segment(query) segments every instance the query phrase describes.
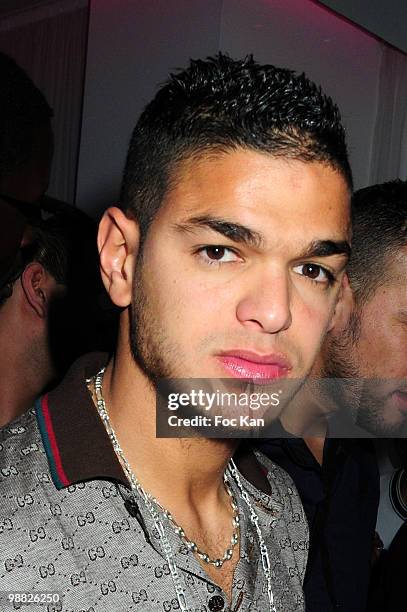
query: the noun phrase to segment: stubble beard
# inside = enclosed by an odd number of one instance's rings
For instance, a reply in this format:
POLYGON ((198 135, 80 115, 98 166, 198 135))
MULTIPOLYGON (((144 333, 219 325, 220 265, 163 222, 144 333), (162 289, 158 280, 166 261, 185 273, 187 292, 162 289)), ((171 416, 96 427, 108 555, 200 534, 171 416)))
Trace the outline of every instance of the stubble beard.
POLYGON ((387 423, 383 414, 384 404, 388 397, 374 392, 376 386, 371 378, 364 378, 356 356, 360 330, 360 317, 355 313, 350 317, 349 325, 341 337, 332 337, 326 348, 322 377, 336 379, 345 379, 342 384, 341 380, 332 381, 332 387, 337 395, 339 408, 344 409, 350 413, 356 425, 371 434, 378 437, 391 437, 397 434, 402 425, 398 424, 387 423))
MULTIPOLYGON (((134 288, 130 314, 130 325, 129 336, 131 353, 135 362, 145 375, 155 391, 160 394, 159 384, 160 380, 170 381, 174 379, 186 377, 185 364, 181 355, 180 347, 170 340, 164 329, 153 313, 151 304, 145 288, 142 263, 138 262, 133 284, 134 288)), ((196 438, 196 442, 202 444, 202 442, 212 447, 225 444, 225 440, 213 438, 208 439, 196 438)), ((192 444, 192 440, 179 438, 182 445, 186 451, 192 444)), ((167 384, 166 391, 170 389, 167 384)))
POLYGON ((341 336, 328 336, 323 353, 324 357, 321 372, 321 377, 329 380, 327 388, 333 398, 338 411, 342 411, 349 416, 356 423, 360 403, 361 387, 359 380, 359 372, 354 358, 355 344, 357 340, 358 328, 359 324, 355 317, 351 316, 348 327, 343 332, 341 336))
POLYGON ((358 412, 357 423, 358 425, 370 433, 378 437, 397 437, 401 433, 404 423, 404 421, 400 423, 387 423, 383 415, 384 403, 390 398, 387 396, 376 396, 366 389, 363 394, 361 400, 361 406, 358 412))
MULTIPOLYGON (((144 279, 145 270, 143 266, 143 260, 142 255, 138 260, 133 283, 133 297, 130 309, 129 343, 132 356, 136 364, 144 374, 155 391, 159 391, 160 381, 170 381, 174 379, 180 379, 191 378, 191 371, 182 355, 182 351, 179 345, 170 339, 154 311, 154 304, 148 293, 147 284, 144 279)), ((224 389, 229 391, 245 390, 248 382, 230 378, 231 389, 224 389)), ((306 373, 298 380, 299 384, 295 391, 295 395, 305 382, 306 373)), ((215 339, 207 337, 207 344, 215 339)))
POLYGON ((130 314, 130 348, 133 359, 148 379, 155 389, 159 380, 180 377, 179 372, 183 370, 180 366, 182 361, 179 352, 179 348, 172 343, 153 312, 153 305, 146 292, 143 276, 143 266, 141 256, 135 272, 133 295, 130 314))

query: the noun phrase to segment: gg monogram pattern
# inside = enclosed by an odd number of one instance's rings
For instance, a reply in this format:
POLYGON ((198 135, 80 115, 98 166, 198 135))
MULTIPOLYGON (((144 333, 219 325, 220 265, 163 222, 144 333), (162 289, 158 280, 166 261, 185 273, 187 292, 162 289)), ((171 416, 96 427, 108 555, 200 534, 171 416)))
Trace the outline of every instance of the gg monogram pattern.
MULTIPOLYGON (((70 463, 58 433, 56 421, 47 438, 41 430, 42 416, 36 407, 0 431, 0 591, 57 592, 62 596, 58 603, 32 604, 26 608, 15 602, 0 612, 17 609, 47 612, 171 612, 179 609, 169 568, 160 546, 159 537, 141 499, 134 498, 125 480, 97 474, 103 469, 97 465, 100 448, 107 440, 95 438, 89 453, 95 453, 93 464, 85 468, 95 476, 73 480, 74 458, 70 463)), ((241 474, 242 483, 252 497, 269 552, 272 568, 273 591, 278 612, 299 612, 304 610, 302 584, 307 556, 308 532, 299 497, 288 475, 259 453, 256 460, 261 462, 271 485, 272 496, 260 491, 241 474)), ((241 557, 235 571, 231 608, 224 593, 210 580, 197 560, 168 525, 167 533, 185 588, 186 601, 192 612, 211 612, 215 610, 246 612, 265 612, 268 608, 268 598, 259 553, 257 536, 248 518, 244 502, 239 501, 241 521, 241 557)), ((76 457, 79 448, 76 439, 70 437, 72 457, 76 457)), ((89 459, 82 450, 83 461, 89 459)), ((239 493, 232 482, 236 498, 239 493)), ((109 456, 105 461, 113 461, 113 456, 109 456)))

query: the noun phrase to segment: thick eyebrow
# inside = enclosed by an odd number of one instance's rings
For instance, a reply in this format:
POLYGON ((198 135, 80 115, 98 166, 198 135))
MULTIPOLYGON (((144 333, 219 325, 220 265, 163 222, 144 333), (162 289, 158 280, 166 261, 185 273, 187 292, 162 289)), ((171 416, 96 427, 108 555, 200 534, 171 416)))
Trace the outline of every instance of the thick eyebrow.
POLYGON ((191 217, 187 222, 174 224, 174 227, 181 232, 188 232, 192 231, 197 227, 206 227, 238 243, 243 243, 256 248, 261 248, 266 243, 262 234, 243 225, 235 222, 228 221, 224 219, 205 215, 206 216, 191 217))
POLYGON ((350 257, 351 251, 350 245, 347 241, 323 240, 315 240, 308 245, 306 249, 299 258, 322 257, 329 257, 335 255, 345 255, 347 259, 350 257))
MULTIPOLYGON (((265 246, 265 238, 261 233, 251 229, 241 224, 216 217, 208 215, 189 218, 186 222, 174 224, 174 226, 177 230, 185 233, 193 231, 197 227, 201 227, 208 228, 238 243, 243 243, 255 248, 261 248, 265 246)), ((346 241, 322 240, 315 240, 310 243, 298 259, 313 257, 328 257, 334 255, 344 255, 349 258, 351 251, 350 244, 346 241)))

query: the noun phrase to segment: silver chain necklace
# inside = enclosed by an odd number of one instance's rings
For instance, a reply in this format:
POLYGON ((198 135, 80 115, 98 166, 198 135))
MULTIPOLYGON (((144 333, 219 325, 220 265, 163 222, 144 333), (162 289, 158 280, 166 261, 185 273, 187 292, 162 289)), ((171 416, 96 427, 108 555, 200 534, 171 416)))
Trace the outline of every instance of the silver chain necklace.
MULTIPOLYGON (((222 567, 225 562, 231 560, 233 555, 233 550, 239 541, 239 525, 240 521, 238 511, 238 507, 229 484, 228 476, 225 471, 224 478, 224 483, 225 489, 230 498, 230 501, 233 512, 232 524, 233 528, 233 532, 230 541, 230 546, 227 547, 222 558, 210 558, 208 554, 198 547, 196 543, 187 538, 183 529, 175 520, 169 511, 161 505, 159 501, 149 493, 144 492, 160 509, 175 531, 190 551, 197 555, 204 562, 218 568, 222 567)), ((138 490, 143 489, 138 480, 138 490)))
POLYGON ((244 501, 248 507, 250 520, 256 531, 259 542, 263 571, 266 578, 270 612, 276 612, 272 590, 270 561, 267 548, 259 524, 259 519, 247 492, 243 487, 238 471, 233 459, 230 460, 224 475, 224 482, 226 490, 231 499, 231 505, 234 512, 232 522, 234 530, 231 540, 231 546, 227 548, 222 559, 212 559, 205 553, 192 541, 187 538, 183 529, 177 524, 169 511, 162 507, 160 503, 150 494, 146 492, 136 477, 121 448, 107 411, 102 389, 105 368, 102 368, 94 378, 86 381, 89 385, 94 379, 97 408, 113 446, 115 452, 121 461, 132 488, 133 495, 137 493, 141 496, 158 532, 163 551, 169 567, 181 612, 190 612, 185 600, 185 592, 172 550, 157 508, 158 507, 162 513, 175 530, 190 551, 196 554, 206 563, 220 567, 233 556, 233 549, 238 541, 239 520, 238 507, 229 484, 229 478, 234 480, 244 501))

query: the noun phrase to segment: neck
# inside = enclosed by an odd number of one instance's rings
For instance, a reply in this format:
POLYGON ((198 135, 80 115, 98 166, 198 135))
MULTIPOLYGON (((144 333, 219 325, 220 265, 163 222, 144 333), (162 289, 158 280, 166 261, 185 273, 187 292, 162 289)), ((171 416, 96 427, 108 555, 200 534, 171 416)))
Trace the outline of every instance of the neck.
POLYGON ((0 392, 2 400, 0 419, 0 427, 4 426, 25 412, 33 405, 35 400, 41 392, 43 388, 43 382, 33 370, 30 366, 31 359, 27 356, 27 352, 18 350, 7 350, 7 346, 2 342, 2 335, 0 332, 0 345, 2 349, 0 353, 0 392))
POLYGON ((168 438, 156 438, 155 392, 153 387, 129 354, 119 350, 116 356, 108 365, 103 379, 103 393, 111 423, 126 458, 144 489, 158 499, 163 506, 173 510, 179 508, 179 517, 187 508, 200 514, 213 511, 224 497, 223 474, 229 460, 236 448, 236 441, 193 438, 188 439, 168 438))
POLYGON ((13 295, 1 306, 0 327, 0 388, 1 400, 0 427, 5 425, 29 409, 37 398, 51 381, 52 376, 47 339, 43 330, 35 327, 30 318, 26 316, 21 300, 21 292, 17 283, 13 291, 13 295))
POLYGON ((321 394, 321 389, 319 385, 313 385, 311 380, 311 383, 306 382, 287 405, 280 416, 280 420, 285 430, 291 434, 300 437, 319 437, 325 438, 327 430, 327 420, 329 415, 333 410, 332 406, 327 400, 325 396, 321 394))
POLYGON ((323 462, 323 457, 325 441, 325 437, 304 437, 304 441, 310 451, 318 463, 322 466, 323 462))

